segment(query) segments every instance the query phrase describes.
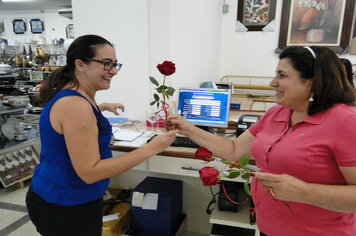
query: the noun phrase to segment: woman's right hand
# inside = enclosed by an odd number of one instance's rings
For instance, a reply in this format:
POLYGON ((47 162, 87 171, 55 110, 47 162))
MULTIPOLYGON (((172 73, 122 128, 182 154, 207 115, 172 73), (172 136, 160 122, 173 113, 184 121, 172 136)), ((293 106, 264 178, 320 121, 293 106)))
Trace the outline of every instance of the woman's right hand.
POLYGON ((188 121, 179 115, 170 115, 168 118, 168 127, 167 125, 168 130, 178 129, 180 134, 187 136, 187 135, 192 128, 194 128, 194 125, 193 125, 188 121))
POLYGON ((177 134, 178 130, 171 130, 159 135, 158 135, 152 139, 149 143, 149 145, 151 145, 157 150, 157 154, 158 153, 164 150, 172 144, 176 137, 176 132, 177 134))

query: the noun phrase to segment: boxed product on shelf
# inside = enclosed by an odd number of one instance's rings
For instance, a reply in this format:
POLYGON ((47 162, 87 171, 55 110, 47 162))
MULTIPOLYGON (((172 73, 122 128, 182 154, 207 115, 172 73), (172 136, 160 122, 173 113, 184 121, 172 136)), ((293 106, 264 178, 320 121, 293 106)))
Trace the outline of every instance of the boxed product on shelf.
POLYGON ((149 193, 158 194, 158 197, 156 209, 145 209, 141 206, 138 206, 132 202, 131 213, 131 228, 141 231, 152 231, 157 233, 172 234, 181 219, 182 213, 182 198, 183 186, 182 181, 173 179, 153 177, 146 177, 141 183, 137 185, 133 192, 133 196, 136 194, 143 194, 147 195, 149 193))

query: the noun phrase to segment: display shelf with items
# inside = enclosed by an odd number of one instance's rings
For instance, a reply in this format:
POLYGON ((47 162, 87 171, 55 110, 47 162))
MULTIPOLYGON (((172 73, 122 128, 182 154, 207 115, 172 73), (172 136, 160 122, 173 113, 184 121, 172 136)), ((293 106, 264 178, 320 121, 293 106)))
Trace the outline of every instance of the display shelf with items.
POLYGON ((226 83, 232 83, 232 96, 231 100, 232 106, 230 106, 231 110, 254 111, 259 111, 263 112, 265 111, 275 104, 274 99, 274 90, 269 84, 273 77, 267 76, 250 76, 230 75, 226 75, 221 78, 221 82, 226 83), (235 106, 235 104, 239 104, 239 106, 235 106))

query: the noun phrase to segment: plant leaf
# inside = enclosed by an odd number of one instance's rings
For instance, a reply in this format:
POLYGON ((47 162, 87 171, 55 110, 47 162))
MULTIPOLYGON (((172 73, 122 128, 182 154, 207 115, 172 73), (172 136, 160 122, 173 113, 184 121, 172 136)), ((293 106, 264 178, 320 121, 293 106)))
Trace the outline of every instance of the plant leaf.
POLYGON ((241 177, 242 179, 249 180, 250 176, 249 172, 246 172, 242 174, 241 177))
POLYGON ((249 182, 247 181, 245 182, 244 183, 244 190, 250 197, 251 195, 251 194, 249 186, 249 182))
POLYGON ((173 96, 173 95, 175 91, 176 90, 172 87, 167 87, 167 95, 172 96, 173 96))
POLYGON ((160 93, 162 93, 166 90, 167 86, 163 85, 159 86, 156 90, 160 93))
POLYGON ((155 78, 151 76, 149 78, 152 83, 157 86, 159 86, 159 84, 155 78))
POLYGON ((247 155, 243 155, 243 156, 239 158, 238 162, 238 166, 241 168, 245 166, 249 163, 250 157, 247 155))
POLYGON ((227 169, 229 170, 225 171, 229 173, 229 175, 225 177, 229 178, 236 178, 240 175, 240 171, 236 169, 227 169))
POLYGON ((158 94, 153 94, 153 96, 155 100, 155 102, 158 102, 159 100, 160 99, 158 94))
POLYGON ((150 104, 151 106, 155 104, 157 101, 152 101, 150 104))

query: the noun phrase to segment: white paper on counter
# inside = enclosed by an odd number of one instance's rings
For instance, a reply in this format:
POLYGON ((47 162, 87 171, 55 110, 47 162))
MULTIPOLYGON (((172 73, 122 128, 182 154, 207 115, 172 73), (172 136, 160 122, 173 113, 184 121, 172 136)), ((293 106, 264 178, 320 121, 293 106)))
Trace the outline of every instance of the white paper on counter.
POLYGON ((114 213, 116 214, 107 215, 103 216, 102 222, 105 222, 114 220, 118 220, 119 218, 119 213, 114 213))

